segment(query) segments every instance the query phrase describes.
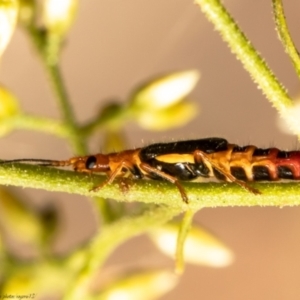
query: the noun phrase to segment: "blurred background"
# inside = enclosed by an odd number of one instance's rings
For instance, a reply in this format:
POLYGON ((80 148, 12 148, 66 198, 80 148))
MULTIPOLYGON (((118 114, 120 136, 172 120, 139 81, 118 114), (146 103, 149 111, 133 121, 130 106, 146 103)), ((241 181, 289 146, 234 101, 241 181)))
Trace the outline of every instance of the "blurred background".
MULTIPOLYGON (((153 76, 172 71, 197 68, 201 73, 201 79, 191 97, 200 107, 200 115, 183 128, 165 132, 147 132, 132 124, 128 125, 125 131, 129 147, 136 147, 153 142, 210 137, 224 137, 232 143, 256 145, 262 147, 275 146, 282 149, 294 149, 298 146, 296 136, 282 132, 279 127, 277 113, 253 83, 249 77, 193 1, 181 0, 174 1, 116 0, 96 1, 80 1, 78 17, 67 39, 62 56, 62 70, 77 118, 82 122, 89 120, 98 109, 113 99, 120 102, 125 101, 133 87, 153 76)), ((217 269, 188 265, 179 285, 170 293, 162 298, 166 300, 189 299, 300 299, 299 277, 300 271, 300 208, 270 208, 266 207, 248 208, 205 208, 197 214, 195 221, 204 225, 226 243, 235 252, 235 262, 227 268, 217 269)), ((25 34, 18 28, 1 61, 0 81, 18 96, 25 111, 46 116, 60 118, 52 93, 39 60, 25 34)), ((292 97, 297 97, 299 90, 299 81, 277 37, 272 12, 271 1, 227 0, 224 3, 249 38, 288 90, 292 97)), ((15 191, 26 196, 33 205, 41 206, 53 201, 61 208, 64 220, 60 234, 55 244, 56 251, 63 252, 73 248, 95 232, 97 225, 89 204, 84 197, 28 189, 15 191)), ((16 131, 0 140, 1 158, 6 159, 29 157, 38 158, 65 159, 73 155, 64 141, 49 135, 26 131, 16 131)), ((107 262, 112 265, 139 260, 163 260, 150 242, 143 236, 123 245, 107 262)), ((300 3, 296 0, 284 1, 286 17, 295 44, 300 46, 300 3)), ((101 150, 101 135, 91 141, 90 154, 101 150)), ((17 249, 22 255, 26 256, 26 249, 17 249)))

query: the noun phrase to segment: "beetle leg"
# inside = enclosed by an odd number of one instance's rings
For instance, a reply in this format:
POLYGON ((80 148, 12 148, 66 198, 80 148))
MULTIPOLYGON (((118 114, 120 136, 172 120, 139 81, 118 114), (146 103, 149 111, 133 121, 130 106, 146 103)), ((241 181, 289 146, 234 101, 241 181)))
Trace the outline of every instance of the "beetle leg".
POLYGON ((149 165, 145 163, 141 163, 139 167, 147 173, 153 173, 159 177, 168 181, 171 183, 175 184, 179 191, 181 195, 182 199, 185 203, 188 203, 188 198, 186 193, 184 189, 178 180, 178 179, 155 168, 154 168, 149 165))
MULTIPOLYGON (((254 194, 260 194, 262 193, 258 190, 250 186, 245 182, 241 180, 239 180, 230 173, 230 168, 231 167, 227 168, 212 158, 207 154, 202 151, 198 150, 197 149, 194 153, 195 162, 203 161, 205 163, 210 167, 210 166, 218 171, 223 175, 224 175, 227 181, 229 182, 233 182, 239 185, 248 191, 254 194)), ((229 162, 228 165, 229 167, 229 162)))
POLYGON ((129 170, 131 165, 129 165, 127 161, 122 161, 108 176, 108 177, 104 182, 97 186, 93 187, 90 191, 96 192, 105 186, 109 184, 113 183, 116 177, 121 177, 121 178, 127 173, 122 172, 123 169, 129 170))

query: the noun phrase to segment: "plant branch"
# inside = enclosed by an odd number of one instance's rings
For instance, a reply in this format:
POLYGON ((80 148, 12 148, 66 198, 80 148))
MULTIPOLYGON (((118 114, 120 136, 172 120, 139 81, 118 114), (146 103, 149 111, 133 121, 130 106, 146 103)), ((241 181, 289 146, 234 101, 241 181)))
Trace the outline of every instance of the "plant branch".
POLYGON ((67 128, 60 122, 50 118, 36 116, 22 113, 23 114, 18 114, 6 119, 5 120, 5 125, 6 125, 15 129, 28 129, 43 132, 64 138, 69 137, 70 134, 67 128))
POLYGON ((177 274, 182 274, 184 271, 184 249, 185 241, 187 237, 190 230, 194 215, 196 212, 189 209, 185 213, 182 221, 180 227, 177 238, 176 255, 175 254, 176 260, 176 264, 175 269, 177 274))
POLYGON ((278 111, 283 118, 288 122, 293 132, 300 136, 300 130, 297 118, 290 114, 290 109, 294 106, 286 90, 279 81, 270 69, 262 57, 258 53, 242 31, 240 29, 234 20, 219 0, 195 0, 209 21, 211 21, 225 42, 227 43, 231 50, 241 62, 253 80, 263 92, 267 98, 278 111))
POLYGON ((283 5, 281 0, 274 0, 272 1, 273 5, 273 10, 275 19, 276 27, 279 37, 284 47, 287 54, 288 54, 292 61, 294 67, 299 78, 300 78, 300 60, 299 53, 296 48, 290 35, 285 17, 284 12, 283 5))
MULTIPOLYGON (((87 259, 81 271, 72 285, 64 300, 77 300, 86 299, 89 291, 90 282, 96 274, 101 266, 112 252, 115 249, 122 243, 131 238, 137 235, 168 222, 181 212, 181 208, 171 208, 164 206, 152 207, 141 214, 137 216, 126 216, 117 221, 112 224, 104 226, 102 230, 96 235, 86 251, 88 255, 87 259)), ((75 257, 78 253, 74 253, 75 257)))
POLYGON ((72 108, 69 101, 66 90, 64 86, 62 77, 61 76, 60 70, 57 64, 48 64, 44 63, 53 86, 53 90, 55 91, 61 110, 63 114, 64 123, 67 125, 71 134, 71 142, 76 153, 81 155, 86 154, 86 148, 84 144, 84 139, 80 136, 77 124, 76 123, 72 108))
POLYGON ((1 165, 0 170, 0 184, 42 189, 50 191, 57 191, 88 196, 92 197, 96 196, 113 199, 124 202, 132 202, 136 201, 145 203, 162 204, 185 211, 188 209, 196 210, 204 207, 251 206, 285 206, 300 205, 300 182, 260 183, 250 184, 261 191, 263 195, 254 195, 235 184, 223 182, 219 183, 211 183, 183 182, 182 185, 186 190, 190 203, 186 205, 183 201, 177 188, 173 185, 163 181, 143 180, 132 180, 128 191, 122 191, 121 186, 121 181, 118 179, 112 184, 106 186, 99 191, 90 193, 90 189, 102 183, 106 177, 97 175, 86 175, 71 171, 45 167, 20 164, 1 165))
POLYGON ((56 99, 61 112, 62 113, 63 121, 68 128, 70 133, 70 140, 72 144, 73 148, 76 153, 81 155, 86 153, 86 149, 85 145, 84 140, 80 135, 71 104, 64 83, 60 70, 58 63, 59 47, 60 46, 59 41, 50 38, 46 40, 46 35, 34 27, 34 25, 26 27, 37 51, 40 56, 46 71, 52 84, 53 90, 56 96, 56 99))

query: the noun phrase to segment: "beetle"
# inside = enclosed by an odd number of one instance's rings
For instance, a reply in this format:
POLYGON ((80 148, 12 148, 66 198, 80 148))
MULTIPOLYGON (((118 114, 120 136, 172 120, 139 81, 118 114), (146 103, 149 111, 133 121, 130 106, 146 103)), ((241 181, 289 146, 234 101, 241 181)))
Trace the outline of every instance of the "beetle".
POLYGON ((213 137, 209 138, 163 143, 156 143, 140 148, 105 154, 100 153, 93 155, 79 156, 64 160, 32 159, 18 159, 1 161, 0 164, 20 162, 28 162, 43 166, 65 167, 71 166, 75 172, 96 173, 107 173, 107 179, 100 185, 94 187, 91 191, 96 191, 111 183, 118 177, 130 176, 136 179, 143 179, 166 180, 176 185, 184 202, 188 203, 188 197, 180 181, 192 181, 200 177, 217 179, 235 183, 254 194, 260 194, 260 191, 250 186, 248 182, 261 180, 272 181, 282 179, 300 180, 300 151, 283 151, 276 148, 259 148, 253 145, 241 146, 230 144, 226 139, 213 137))

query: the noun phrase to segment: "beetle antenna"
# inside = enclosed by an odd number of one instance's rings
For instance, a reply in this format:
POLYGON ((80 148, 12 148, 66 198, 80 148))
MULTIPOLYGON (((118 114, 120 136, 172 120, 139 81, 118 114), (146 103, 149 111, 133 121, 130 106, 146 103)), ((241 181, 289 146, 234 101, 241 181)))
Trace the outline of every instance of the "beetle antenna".
POLYGON ((69 160, 65 161, 54 160, 44 159, 28 159, 24 158, 26 159, 20 159, 8 160, 0 161, 0 165, 3 164, 15 163, 22 162, 20 163, 25 162, 34 163, 35 165, 46 166, 67 166, 71 164, 69 160))

